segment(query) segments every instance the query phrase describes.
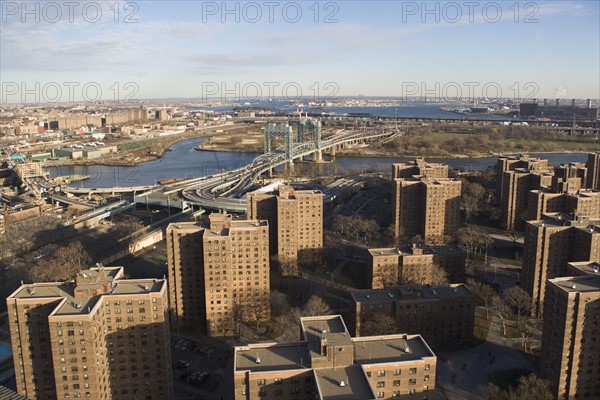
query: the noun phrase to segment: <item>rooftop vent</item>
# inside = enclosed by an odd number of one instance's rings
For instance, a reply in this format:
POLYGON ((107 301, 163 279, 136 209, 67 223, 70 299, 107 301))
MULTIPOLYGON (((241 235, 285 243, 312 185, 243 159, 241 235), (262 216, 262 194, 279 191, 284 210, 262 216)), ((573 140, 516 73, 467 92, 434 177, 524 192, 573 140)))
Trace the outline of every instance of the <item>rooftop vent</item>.
POLYGON ((30 287, 29 286, 28 291, 30 295, 34 295, 36 292, 36 291, 35 287, 30 287))
POLYGON ((395 297, 394 296, 391 292, 388 292, 388 296, 391 298, 395 297))
POLYGON ((256 364, 260 364, 261 362, 261 360, 258 354, 257 355, 255 360, 256 364))
POLYGON ((593 269, 593 272, 597 274, 598 272, 599 274, 599 269, 596 265, 593 269))
POLYGON ((327 330, 325 329, 323 329, 322 332, 323 335, 327 334, 327 330))
POLYGON ((369 299, 370 298, 370 294, 366 294, 366 298, 369 299))
POLYGON ((576 285, 574 282, 571 286, 572 289, 576 289, 576 285))
POLYGON ((404 350, 406 354, 407 353, 410 353, 410 349, 408 345, 409 344, 407 344, 404 350))
POLYGON ((342 379, 339 383, 340 388, 341 387, 345 387, 346 386, 346 382, 343 380, 342 379))
POLYGON ((149 286, 147 282, 144 287, 145 291, 149 291, 149 286))

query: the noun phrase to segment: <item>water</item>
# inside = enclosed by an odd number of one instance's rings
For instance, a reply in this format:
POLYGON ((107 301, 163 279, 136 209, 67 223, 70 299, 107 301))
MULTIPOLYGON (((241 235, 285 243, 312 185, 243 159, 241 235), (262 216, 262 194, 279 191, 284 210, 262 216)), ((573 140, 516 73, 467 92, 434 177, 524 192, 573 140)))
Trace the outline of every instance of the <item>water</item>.
MULTIPOLYGON (((402 103, 396 106, 368 107, 330 107, 322 108, 300 107, 304 111, 312 114, 331 113, 339 114, 360 113, 366 113, 377 117, 420 118, 430 118, 453 119, 461 120, 464 119, 480 119, 502 121, 510 120, 517 121, 521 119, 500 115, 477 115, 469 116, 446 111, 441 111, 440 107, 446 106, 459 108, 459 104, 430 103, 412 102, 410 103, 402 103)), ((298 110, 291 102, 279 101, 268 102, 266 101, 254 102, 250 107, 263 107, 276 109, 285 113, 292 113, 298 110)), ((233 107, 208 107, 208 109, 220 112, 233 112, 233 107)))
MULTIPOLYGON (((96 188, 153 185, 158 181, 164 179, 209 176, 222 171, 231 170, 245 166, 255 158, 257 154, 249 153, 219 152, 209 151, 195 151, 194 147, 203 142, 205 138, 185 140, 177 143, 171 147, 171 151, 166 152, 162 158, 131 167, 115 166, 76 166, 54 167, 47 169, 51 177, 62 175, 89 175, 91 179, 71 184, 86 188, 96 188)), ((337 157, 334 161, 341 170, 350 170, 367 172, 372 170, 383 171, 389 171, 390 163, 411 161, 415 158, 403 157, 337 157)), ((449 164, 453 168, 464 170, 485 170, 495 165, 496 157, 487 157, 476 159, 437 158, 426 158, 431 162, 437 162, 449 164)), ((534 156, 547 158, 552 166, 567 162, 584 162, 588 157, 584 154, 530 154, 534 156)))

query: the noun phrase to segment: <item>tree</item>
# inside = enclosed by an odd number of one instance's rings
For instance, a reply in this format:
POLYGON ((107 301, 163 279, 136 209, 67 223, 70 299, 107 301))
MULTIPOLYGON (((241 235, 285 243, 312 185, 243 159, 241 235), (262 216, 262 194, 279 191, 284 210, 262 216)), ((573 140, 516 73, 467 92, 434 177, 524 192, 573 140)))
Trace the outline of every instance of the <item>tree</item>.
POLYGON ((478 214, 486 192, 484 187, 478 183, 472 183, 464 179, 462 183, 461 205, 465 211, 466 223, 468 224, 470 216, 474 216, 478 214))
POLYGON ((434 285, 442 286, 443 285, 448 285, 449 283, 448 277, 448 273, 441 267, 437 265, 433 265, 431 271, 431 275, 429 284, 434 285))
POLYGON ((89 267, 91 263, 91 258, 80 242, 74 242, 67 246, 57 250, 53 258, 44 263, 35 266, 31 271, 31 277, 35 282, 54 281, 60 281, 73 279, 78 272, 85 268, 89 267))
POLYGON ((513 252, 515 252, 515 257, 516 255, 516 242, 523 237, 523 233, 519 231, 515 230, 510 230, 506 232, 506 236, 513 242, 513 252))
POLYGON ((520 322, 520 317, 530 315, 531 312, 532 302, 531 296, 523 289, 515 286, 508 289, 504 291, 502 295, 502 299, 512 310, 516 314, 517 320, 517 324, 521 323, 520 322))
POLYGON ((332 314, 332 310, 328 303, 319 296, 313 294, 308 300, 304 307, 303 312, 304 316, 317 316, 328 315, 332 314))
POLYGON ((398 332, 398 326, 395 319, 388 314, 380 312, 369 317, 367 321, 362 325, 361 332, 361 336, 372 336, 387 335, 394 334, 398 332))
POLYGON ((489 311, 491 304, 492 299, 497 296, 496 292, 493 287, 487 284, 471 279, 467 280, 467 285, 474 293, 477 297, 483 301, 486 312, 486 318, 490 319, 489 318, 489 311))
POLYGON ((290 307, 289 303, 285 294, 275 290, 270 291, 270 300, 271 314, 277 316, 283 315, 287 315, 290 311, 290 307))
POLYGON ((511 310, 509 306, 503 302, 499 296, 494 296, 491 301, 491 307, 496 315, 501 319, 503 331, 503 335, 506 335, 506 321, 511 315, 511 310))
POLYGON ((508 400, 508 394, 499 387, 492 383, 487 384, 489 385, 479 387, 475 395, 475 400, 508 400))
POLYGON ((519 380, 519 384, 516 389, 513 390, 509 389, 509 400, 515 400, 525 399, 530 400, 552 400, 554 397, 550 389, 550 383, 534 374, 522 376, 519 380))

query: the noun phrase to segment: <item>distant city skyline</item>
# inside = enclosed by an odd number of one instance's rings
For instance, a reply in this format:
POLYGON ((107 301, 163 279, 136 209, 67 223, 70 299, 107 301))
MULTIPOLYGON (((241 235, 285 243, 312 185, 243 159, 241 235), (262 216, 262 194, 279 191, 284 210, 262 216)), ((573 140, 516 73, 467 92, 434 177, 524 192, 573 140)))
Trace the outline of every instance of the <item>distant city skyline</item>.
POLYGON ((364 3, 352 1, 322 2, 228 2, 224 10, 222 2, 80 2, 70 7, 68 2, 3 2, 0 11, 0 60, 3 102, 31 101, 33 90, 40 99, 82 100, 85 96, 102 100, 133 98, 148 99, 175 98, 280 98, 313 97, 322 101, 334 96, 390 96, 540 98, 600 98, 600 5, 599 1, 477 2, 427 2, 401 2, 385 1, 364 3))

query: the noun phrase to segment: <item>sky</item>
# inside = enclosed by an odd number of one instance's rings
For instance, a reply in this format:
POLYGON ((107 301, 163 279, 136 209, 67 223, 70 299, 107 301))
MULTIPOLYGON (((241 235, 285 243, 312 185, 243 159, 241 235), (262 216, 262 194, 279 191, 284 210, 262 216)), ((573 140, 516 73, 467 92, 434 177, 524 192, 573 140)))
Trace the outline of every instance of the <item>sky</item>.
POLYGON ((548 98, 600 98, 600 0, 574 1, 430 1, 258 1, 254 2, 168 1, 12 1, 0 0, 0 57, 2 102, 109 100, 180 98, 257 99, 309 97, 321 101, 336 96, 461 97, 548 98))

